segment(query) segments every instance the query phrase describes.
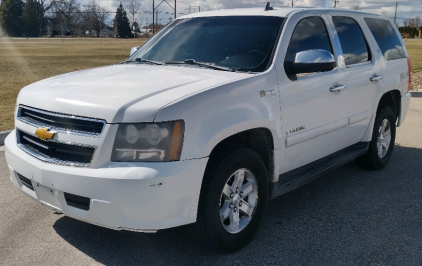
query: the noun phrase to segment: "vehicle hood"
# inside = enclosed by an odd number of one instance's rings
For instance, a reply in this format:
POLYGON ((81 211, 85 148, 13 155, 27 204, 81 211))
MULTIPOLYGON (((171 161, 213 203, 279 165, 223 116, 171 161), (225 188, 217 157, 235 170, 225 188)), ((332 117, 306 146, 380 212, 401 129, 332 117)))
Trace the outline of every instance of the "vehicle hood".
POLYGON ((252 76, 249 74, 228 72, 194 67, 149 65, 143 64, 121 64, 74 72, 49 78, 29 85, 20 91, 17 103, 37 108, 50 111, 87 117, 105 119, 108 123, 131 122, 152 122, 159 109, 165 105, 177 99, 207 88, 252 76))

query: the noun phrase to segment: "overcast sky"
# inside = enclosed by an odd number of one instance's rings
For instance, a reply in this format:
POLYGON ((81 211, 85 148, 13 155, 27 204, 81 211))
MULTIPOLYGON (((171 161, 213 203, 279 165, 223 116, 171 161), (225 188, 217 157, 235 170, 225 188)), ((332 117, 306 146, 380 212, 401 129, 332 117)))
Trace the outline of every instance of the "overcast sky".
MULTIPOLYGON (((201 11, 231 8, 254 7, 264 7, 267 0, 181 0, 177 0, 177 16, 183 16, 179 13, 189 13, 189 6, 191 6, 190 11, 193 12, 197 11, 200 5, 201 11)), ((357 4, 363 11, 380 14, 382 11, 386 11, 389 17, 394 17, 395 6, 396 0, 371 0, 367 1, 339 0, 337 6, 343 8, 348 8, 353 5, 357 4)), ((409 0, 403 1, 398 1, 397 21, 401 23, 404 18, 412 18, 418 15, 422 17, 422 0, 409 0)), ((152 9, 152 0, 139 0, 141 4, 141 15, 140 24, 144 25, 146 22, 151 23, 152 17, 151 13, 152 9)), ((330 0, 293 0, 295 6, 333 7, 333 2, 330 0)), ((158 9, 160 22, 162 24, 166 24, 171 16, 172 10, 164 1, 158 9)), ((121 0, 96 0, 97 4, 104 6, 110 11, 115 11, 121 0)), ((277 1, 271 1, 272 6, 280 6, 287 5, 291 6, 291 0, 279 0, 277 1)), ((172 6, 174 5, 174 0, 167 0, 172 6)), ((80 0, 82 5, 90 0, 80 0)), ((162 0, 155 0, 155 5, 159 4, 162 0)), ((111 21, 113 16, 109 16, 111 21)), ((122 0, 123 6, 125 0, 122 0)))

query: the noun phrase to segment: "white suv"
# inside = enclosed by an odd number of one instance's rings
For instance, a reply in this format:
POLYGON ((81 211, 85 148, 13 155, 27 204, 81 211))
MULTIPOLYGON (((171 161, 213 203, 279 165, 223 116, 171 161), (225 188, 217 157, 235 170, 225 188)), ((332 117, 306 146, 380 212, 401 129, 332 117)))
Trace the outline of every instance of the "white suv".
POLYGON ((405 119, 410 99, 410 63, 406 49, 395 26, 386 17, 365 13, 339 9, 273 8, 268 5, 264 8, 237 9, 195 13, 177 19, 158 32, 141 47, 133 48, 129 59, 117 65, 75 72, 40 81, 22 89, 17 100, 15 129, 5 141, 5 150, 12 183, 37 202, 77 219, 113 229, 149 232, 196 222, 204 240, 219 251, 230 252, 243 247, 256 232, 268 200, 297 188, 332 169, 354 159, 359 165, 376 170, 386 165, 393 151, 396 129, 405 119))

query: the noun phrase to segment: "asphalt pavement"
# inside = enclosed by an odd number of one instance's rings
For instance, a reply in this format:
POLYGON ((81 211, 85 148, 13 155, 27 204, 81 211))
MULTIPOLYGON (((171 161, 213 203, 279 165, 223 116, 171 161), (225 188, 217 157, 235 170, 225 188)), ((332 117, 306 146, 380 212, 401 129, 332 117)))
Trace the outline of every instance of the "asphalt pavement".
POLYGON ((0 265, 325 265, 422 265, 422 98, 412 98, 408 116, 403 126, 397 129, 396 146, 388 166, 383 170, 374 172, 362 169, 352 162, 292 192, 270 201, 261 227, 253 242, 238 252, 231 254, 217 254, 199 242, 194 225, 189 225, 161 231, 155 234, 138 233, 126 231, 115 231, 88 224, 53 212, 35 202, 12 186, 3 152, 0 147, 0 265))

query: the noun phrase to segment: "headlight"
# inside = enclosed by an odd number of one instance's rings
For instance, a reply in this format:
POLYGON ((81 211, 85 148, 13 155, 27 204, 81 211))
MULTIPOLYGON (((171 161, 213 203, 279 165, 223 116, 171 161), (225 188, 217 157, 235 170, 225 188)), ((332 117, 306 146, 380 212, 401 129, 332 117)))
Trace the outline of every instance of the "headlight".
POLYGON ((172 122, 152 123, 130 124, 120 124, 118 128, 113 148, 111 159, 112 161, 129 162, 135 162, 148 161, 152 162, 171 161, 179 160, 183 143, 184 127, 184 121, 174 121, 172 122))

